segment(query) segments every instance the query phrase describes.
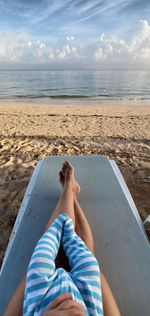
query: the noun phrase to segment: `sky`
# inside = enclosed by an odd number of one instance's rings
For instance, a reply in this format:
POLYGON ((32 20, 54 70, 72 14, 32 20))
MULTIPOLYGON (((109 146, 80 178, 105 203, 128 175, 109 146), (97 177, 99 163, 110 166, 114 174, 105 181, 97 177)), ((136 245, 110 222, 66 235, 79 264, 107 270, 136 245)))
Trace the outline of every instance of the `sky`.
POLYGON ((41 69, 121 69, 127 68, 137 69, 150 69, 150 0, 12 0, 0 0, 0 69, 24 69, 28 68, 41 69))

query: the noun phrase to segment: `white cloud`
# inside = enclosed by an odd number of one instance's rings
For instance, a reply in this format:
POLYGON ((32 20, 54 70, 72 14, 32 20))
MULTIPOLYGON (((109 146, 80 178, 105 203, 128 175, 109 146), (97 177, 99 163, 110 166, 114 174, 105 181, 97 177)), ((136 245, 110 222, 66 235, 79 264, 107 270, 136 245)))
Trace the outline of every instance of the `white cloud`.
POLYGON ((51 47, 50 42, 50 37, 45 39, 40 38, 36 38, 26 33, 16 32, 0 32, 0 63, 4 62, 10 64, 16 63, 21 64, 33 63, 34 64, 61 62, 70 61, 75 63, 79 61, 81 64, 85 61, 91 65, 114 63, 122 64, 129 63, 146 63, 150 65, 150 24, 145 20, 140 20, 136 33, 129 40, 125 40, 116 36, 106 36, 103 32, 99 39, 94 41, 87 46, 84 43, 80 44, 74 37, 70 35, 58 42, 55 47, 51 47))
POLYGON ((78 49, 75 45, 75 44, 71 42, 67 42, 69 43, 66 43, 56 51, 56 56, 60 59, 68 60, 72 60, 78 57, 80 57, 80 55, 78 55, 78 49))
POLYGON ((9 63, 49 63, 53 61, 62 60, 71 60, 79 56, 77 52, 79 50, 75 44, 73 36, 69 36, 63 41, 54 48, 50 47, 49 42, 45 42, 38 39, 33 39, 29 34, 23 33, 0 32, 0 63, 4 60, 9 63))
POLYGON ((100 61, 104 60, 122 62, 146 62, 150 62, 150 26, 147 21, 143 20, 139 21, 139 26, 136 33, 130 40, 126 41, 115 36, 114 36, 109 37, 104 35, 106 34, 102 34, 97 45, 98 46, 94 54, 95 60, 100 62, 100 61))
POLYGON ((101 47, 100 48, 99 47, 95 53, 95 57, 96 61, 100 60, 104 58, 105 58, 105 56, 101 47))
POLYGON ((75 40, 74 39, 74 37, 72 36, 68 36, 67 35, 66 40, 71 41, 75 40))
POLYGON ((46 43, 45 43, 39 39, 32 39, 29 35, 25 33, 5 32, 1 32, 0 35, 0 62, 4 60, 9 63, 11 62, 16 63, 44 63, 48 62, 54 58, 54 53, 52 48, 47 47, 46 43))
POLYGON ((27 43, 28 47, 31 47, 32 46, 32 42, 30 41, 27 43))

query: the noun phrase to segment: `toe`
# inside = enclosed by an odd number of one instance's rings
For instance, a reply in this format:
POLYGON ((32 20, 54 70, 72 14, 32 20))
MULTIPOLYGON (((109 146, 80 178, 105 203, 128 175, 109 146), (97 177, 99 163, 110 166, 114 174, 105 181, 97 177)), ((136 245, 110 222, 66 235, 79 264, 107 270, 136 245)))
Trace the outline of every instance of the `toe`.
POLYGON ((67 163, 66 160, 63 164, 62 168, 67 168, 67 163))
POLYGON ((72 172, 74 169, 70 162, 68 160, 68 167, 72 172))
POLYGON ((74 168, 73 167, 69 161, 65 161, 63 164, 62 168, 62 172, 65 177, 66 173, 68 174, 68 175, 73 173, 74 168))
POLYGON ((68 167, 68 161, 65 161, 64 164, 64 169, 66 170, 68 167))
POLYGON ((62 167, 62 169, 66 169, 66 165, 65 162, 63 162, 62 167))
POLYGON ((62 169, 62 173, 65 174, 66 168, 66 166, 63 166, 62 169))
POLYGON ((69 161, 65 161, 65 163, 64 163, 67 168, 69 164, 69 161))

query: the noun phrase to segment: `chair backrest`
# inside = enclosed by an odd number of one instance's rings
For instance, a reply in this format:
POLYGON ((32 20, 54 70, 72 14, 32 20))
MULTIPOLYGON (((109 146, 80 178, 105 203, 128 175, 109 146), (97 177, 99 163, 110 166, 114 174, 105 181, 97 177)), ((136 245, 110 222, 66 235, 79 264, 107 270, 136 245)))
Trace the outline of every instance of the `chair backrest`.
POLYGON ((139 218, 136 217, 120 182, 110 162, 106 157, 98 156, 58 157, 47 157, 43 162, 37 176, 30 195, 24 209, 23 216, 6 258, 0 278, 0 315, 3 315, 5 309, 12 295, 26 270, 33 250, 37 241, 43 232, 44 227, 55 206, 60 194, 60 185, 58 179, 58 174, 63 161, 68 160, 74 165, 77 179, 81 186, 81 192, 79 196, 79 201, 85 212, 91 225, 95 242, 96 256, 99 261, 101 270, 104 272, 116 299, 123 316, 148 316, 150 312, 150 246, 142 228, 139 218))

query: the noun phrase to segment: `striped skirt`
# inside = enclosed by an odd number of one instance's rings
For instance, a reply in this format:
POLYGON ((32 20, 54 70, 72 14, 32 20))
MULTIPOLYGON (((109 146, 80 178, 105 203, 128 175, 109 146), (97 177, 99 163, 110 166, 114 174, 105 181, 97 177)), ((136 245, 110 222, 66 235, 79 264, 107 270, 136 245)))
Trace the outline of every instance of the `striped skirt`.
POLYGON ((98 263, 94 255, 89 250, 79 236, 75 233, 72 220, 66 213, 57 216, 57 217, 49 228, 43 235, 38 242, 35 248, 28 267, 27 274, 23 308, 23 316, 38 316, 42 315, 52 301, 60 295, 64 293, 72 293, 72 299, 82 305, 85 310, 85 315, 95 316, 98 315, 103 315, 102 296, 100 278, 100 272, 98 263), (67 272, 65 269, 61 268, 56 269, 55 260, 59 249, 61 243, 63 247, 68 259, 70 267, 70 272, 67 272))

